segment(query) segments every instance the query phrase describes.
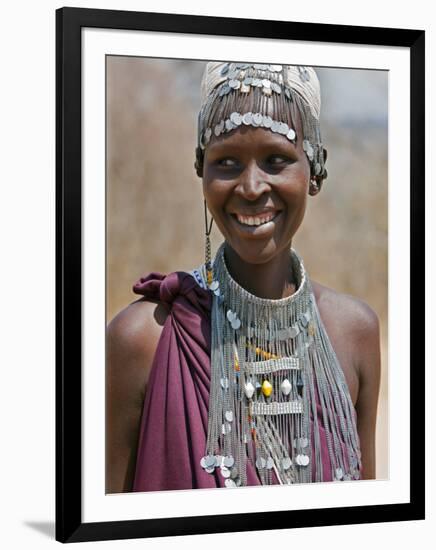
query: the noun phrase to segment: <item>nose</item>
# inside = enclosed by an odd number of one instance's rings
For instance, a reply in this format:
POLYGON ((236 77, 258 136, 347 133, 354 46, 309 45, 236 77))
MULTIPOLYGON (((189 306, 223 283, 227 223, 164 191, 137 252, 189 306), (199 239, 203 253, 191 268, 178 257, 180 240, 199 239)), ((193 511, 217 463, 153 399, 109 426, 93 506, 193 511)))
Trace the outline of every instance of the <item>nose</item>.
POLYGON ((249 201, 254 201, 260 197, 264 193, 270 191, 270 184, 265 179, 265 174, 258 166, 255 159, 247 164, 243 171, 239 175, 237 184, 234 191, 236 194, 249 201))

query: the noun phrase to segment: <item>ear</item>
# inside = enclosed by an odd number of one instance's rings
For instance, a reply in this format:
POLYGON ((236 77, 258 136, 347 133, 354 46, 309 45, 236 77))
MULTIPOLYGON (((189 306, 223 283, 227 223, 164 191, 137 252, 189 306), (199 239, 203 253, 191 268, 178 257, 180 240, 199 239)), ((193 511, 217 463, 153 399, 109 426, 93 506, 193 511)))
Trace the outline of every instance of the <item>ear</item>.
MULTIPOLYGON (((317 195, 320 191, 323 184, 324 179, 328 178, 327 177, 327 172, 325 168, 324 169, 324 173, 320 176, 313 176, 310 181, 309 186, 309 193, 312 197, 313 196, 317 195)), ((323 148, 323 160, 324 168, 327 160, 327 149, 323 148)))
POLYGON ((314 196, 318 194, 320 192, 321 188, 321 183, 319 179, 317 178, 311 178, 310 182, 309 183, 309 195, 314 196))

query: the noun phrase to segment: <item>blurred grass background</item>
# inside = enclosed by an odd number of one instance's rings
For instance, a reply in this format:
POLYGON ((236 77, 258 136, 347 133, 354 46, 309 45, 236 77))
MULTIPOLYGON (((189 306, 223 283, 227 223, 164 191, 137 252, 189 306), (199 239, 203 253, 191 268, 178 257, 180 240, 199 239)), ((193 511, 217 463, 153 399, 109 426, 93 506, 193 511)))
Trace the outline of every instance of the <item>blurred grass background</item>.
MULTIPOLYGON (((200 82, 205 63, 200 61, 155 59, 109 56, 107 63, 107 321, 128 304, 138 298, 131 290, 133 283, 141 276, 151 271, 167 272, 192 269, 204 262, 204 220, 201 182, 194 170, 197 116, 200 104, 200 82)), ((337 290, 363 299, 377 312, 381 325, 382 351, 382 376, 377 425, 377 479, 387 478, 388 438, 388 383, 387 343, 388 255, 387 243, 388 217, 387 205, 388 193, 388 73, 381 71, 327 68, 317 68, 322 94, 322 137, 328 152, 327 169, 329 175, 320 194, 309 198, 306 217, 292 244, 302 256, 311 278, 337 290)), ((221 243, 221 236, 215 227, 212 240, 212 252, 221 243)))

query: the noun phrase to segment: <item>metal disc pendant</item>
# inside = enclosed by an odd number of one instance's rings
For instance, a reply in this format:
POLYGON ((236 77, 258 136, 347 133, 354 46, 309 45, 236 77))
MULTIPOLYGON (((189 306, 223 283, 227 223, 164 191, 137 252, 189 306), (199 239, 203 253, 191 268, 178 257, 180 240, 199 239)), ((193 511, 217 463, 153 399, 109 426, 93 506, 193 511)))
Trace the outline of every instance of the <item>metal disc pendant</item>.
POLYGON ((230 478, 230 471, 229 469, 225 467, 221 467, 221 475, 225 478, 230 478))
POLYGON ((242 122, 242 116, 241 114, 237 112, 233 112, 232 114, 231 112, 230 118, 231 122, 237 126, 240 126, 242 122))
POLYGON ((296 136, 295 130, 291 128, 288 132, 286 137, 290 140, 294 140, 296 136))
POLYGON ((282 459, 282 466, 284 470, 288 470, 291 466, 292 465, 292 461, 290 457, 286 457, 282 459))
POLYGON ((211 467, 216 465, 216 460, 215 456, 211 455, 209 455, 205 457, 205 463, 207 467, 211 467))
POLYGON ((226 424, 222 424, 222 431, 223 435, 229 434, 231 431, 231 425, 228 423, 224 423, 226 424))
POLYGON ((250 112, 248 112, 243 115, 242 120, 243 124, 247 125, 251 125, 252 123, 252 113, 250 112))
POLYGON ((232 320, 231 325, 234 330, 238 330, 239 329, 241 325, 241 321, 238 319, 237 319, 233 321, 232 320))
POLYGON ((229 385, 229 382, 228 378, 221 378, 221 385, 223 389, 228 389, 229 385))
POLYGON ((265 115, 263 118, 262 125, 266 128, 271 128, 273 123, 273 122, 272 118, 268 115, 265 115))
POLYGON ((298 335, 300 331, 298 327, 299 326, 293 326, 288 329, 288 333, 290 338, 294 338, 298 335))
POLYGON ((281 94, 281 89, 280 85, 279 85, 275 82, 273 82, 271 86, 272 89, 275 93, 280 94, 281 94))
POLYGON ((299 454, 301 455, 297 455, 297 463, 302 466, 307 466, 309 463, 309 456, 307 455, 299 454))
POLYGON ((258 126, 259 126, 262 124, 262 120, 263 118, 261 113, 255 113, 252 117, 252 119, 253 125, 258 126))
POLYGON ((223 459, 223 463, 225 467, 230 468, 234 465, 234 458, 231 456, 225 456, 223 459))
POLYGON ((230 131, 234 129, 236 127, 230 119, 228 119, 225 121, 225 125, 226 131, 230 131))
POLYGON ((226 315, 229 322, 234 322, 232 321, 236 320, 237 316, 236 312, 233 312, 233 311, 229 309, 226 315))
POLYGON ((266 464, 266 460, 262 457, 259 457, 256 461, 256 466, 258 469, 262 469, 265 468, 266 464))
POLYGON ((225 418, 228 422, 232 422, 233 420, 233 411, 231 410, 227 410, 225 413, 225 418))
POLYGON ((290 128, 289 127, 286 123, 282 122, 281 121, 279 128, 279 133, 283 135, 287 135, 287 132, 288 134, 290 128))
POLYGON ((222 76, 226 75, 229 71, 229 63, 227 63, 222 67, 221 72, 221 76, 222 76))

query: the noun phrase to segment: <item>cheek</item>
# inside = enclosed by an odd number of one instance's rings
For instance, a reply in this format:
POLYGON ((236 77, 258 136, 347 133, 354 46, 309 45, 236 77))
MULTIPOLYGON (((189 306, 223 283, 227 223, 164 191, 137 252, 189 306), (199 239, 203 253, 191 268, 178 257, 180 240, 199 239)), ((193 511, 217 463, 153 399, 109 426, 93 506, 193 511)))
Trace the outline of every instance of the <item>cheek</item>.
POLYGON ((203 192, 205 199, 212 209, 214 207, 219 207, 223 205, 226 201, 230 193, 231 187, 228 182, 207 179, 206 176, 203 180, 203 192))
POLYGON ((308 164, 298 163, 290 168, 286 174, 283 174, 283 176, 278 184, 277 188, 283 196, 287 202, 297 204, 301 203, 308 193, 310 177, 310 172, 308 164))

